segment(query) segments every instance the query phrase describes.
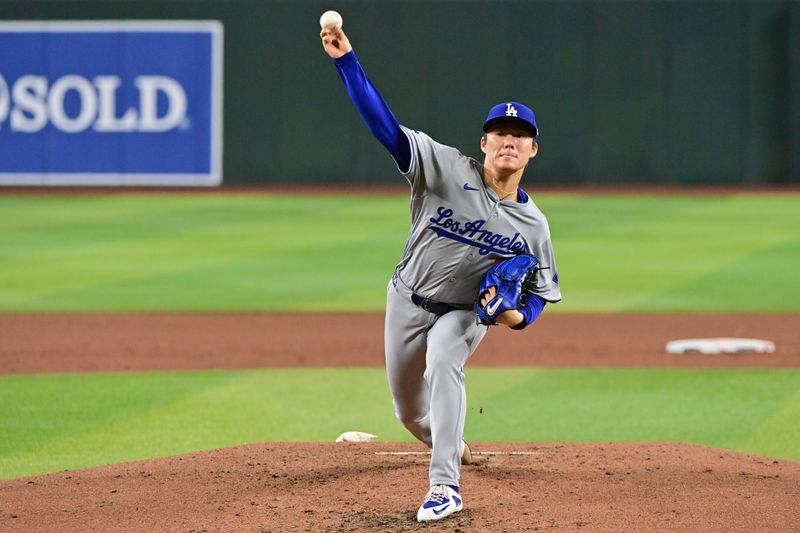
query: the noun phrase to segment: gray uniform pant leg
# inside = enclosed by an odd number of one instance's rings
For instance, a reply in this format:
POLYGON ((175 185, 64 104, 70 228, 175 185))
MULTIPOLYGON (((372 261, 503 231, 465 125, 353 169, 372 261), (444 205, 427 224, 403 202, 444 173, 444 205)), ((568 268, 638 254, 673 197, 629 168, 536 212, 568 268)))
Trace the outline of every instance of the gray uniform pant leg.
POLYGON ((410 298, 411 293, 399 280, 388 289, 385 331, 385 342, 387 375, 397 417, 414 436, 432 448, 429 476, 431 484, 458 485, 460 473, 460 442, 463 434, 466 411, 466 395, 463 367, 486 333, 487 328, 477 323, 473 311, 456 310, 438 317, 414 305, 410 298))

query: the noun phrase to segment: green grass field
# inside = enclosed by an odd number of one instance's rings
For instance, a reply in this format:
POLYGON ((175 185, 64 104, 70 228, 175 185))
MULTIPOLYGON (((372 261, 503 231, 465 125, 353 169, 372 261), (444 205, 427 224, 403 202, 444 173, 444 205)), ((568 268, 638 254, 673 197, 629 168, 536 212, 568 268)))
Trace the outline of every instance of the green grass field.
MULTIPOLYGON (((44 311, 382 310, 387 279, 401 252, 408 227, 407 198, 401 195, 368 197, 225 195, 0 196, 0 312, 44 311)), ((701 196, 596 197, 551 193, 536 200, 549 217, 565 299, 563 305, 551 307, 547 312, 729 312, 734 311, 797 312, 800 305, 800 283, 796 270, 800 260, 800 194, 701 196)))
MULTIPOLYGON (((386 282, 402 248, 408 225, 407 199, 399 194, 368 197, 327 196, 98 194, 77 196, 0 196, 0 312, 109 311, 317 311, 382 310, 386 282)), ((393 416, 383 369, 266 369, 254 371, 40 375, 0 376, 0 479, 255 442, 331 440, 346 429, 377 432, 383 440, 411 440, 393 416)), ((794 313, 800 312, 800 194, 614 197, 548 194, 536 198, 550 220, 565 301, 546 312, 749 312, 794 313)), ((468 369, 468 438, 477 441, 683 441, 800 460, 800 370, 615 370, 494 369, 468 369)))
MULTIPOLYGON (((232 372, 226 371, 75 375, 3 376, 0 383, 0 479, 264 441, 332 441, 345 430, 372 431, 384 441, 413 441, 393 416, 383 369, 356 369, 270 369, 232 372)), ((469 405, 466 432, 473 441, 683 441, 800 460, 800 370, 789 371, 608 370, 519 368, 508 369, 473 368, 467 370, 469 405)))

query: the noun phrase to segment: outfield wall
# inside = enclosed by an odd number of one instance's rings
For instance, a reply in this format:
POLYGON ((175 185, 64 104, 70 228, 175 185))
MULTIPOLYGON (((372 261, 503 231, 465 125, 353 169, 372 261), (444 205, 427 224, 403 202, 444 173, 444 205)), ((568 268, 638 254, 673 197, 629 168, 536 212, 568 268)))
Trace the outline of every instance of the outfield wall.
POLYGON ((376 0, 306 1, 244 0, 43 1, 13 0, 0 3, 1 20, 95 19, 185 19, 220 20, 224 25, 224 184, 351 183, 397 183, 400 179, 392 162, 361 123, 318 39, 318 17, 326 8, 338 9, 363 65, 402 123, 421 130, 471 156, 479 156, 478 139, 486 110, 500 100, 515 99, 531 104, 541 125, 541 148, 529 178, 550 185, 651 183, 662 184, 800 184, 800 3, 788 1, 562 1, 416 1, 376 0))

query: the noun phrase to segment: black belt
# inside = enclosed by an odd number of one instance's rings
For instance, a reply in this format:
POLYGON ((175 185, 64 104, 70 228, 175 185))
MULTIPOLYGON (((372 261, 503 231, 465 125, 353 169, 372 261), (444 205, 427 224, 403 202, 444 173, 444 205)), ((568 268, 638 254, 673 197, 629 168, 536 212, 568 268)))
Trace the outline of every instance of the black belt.
POLYGON ((412 302, 416 305, 429 312, 438 316, 441 316, 449 312, 460 308, 445 303, 434 301, 429 298, 421 296, 415 293, 412 293, 411 298, 412 302))

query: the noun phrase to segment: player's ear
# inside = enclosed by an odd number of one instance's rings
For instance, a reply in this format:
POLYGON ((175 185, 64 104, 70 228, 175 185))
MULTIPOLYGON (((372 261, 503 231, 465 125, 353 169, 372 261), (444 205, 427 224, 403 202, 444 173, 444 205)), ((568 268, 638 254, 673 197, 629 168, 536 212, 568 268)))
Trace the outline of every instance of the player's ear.
POLYGON ((530 159, 532 159, 537 155, 538 151, 538 143, 534 140, 532 144, 532 150, 531 154, 530 159))
POLYGON ((486 147, 485 149, 486 143, 486 141, 487 137, 485 133, 481 135, 480 142, 481 151, 485 154, 486 152, 486 147))

